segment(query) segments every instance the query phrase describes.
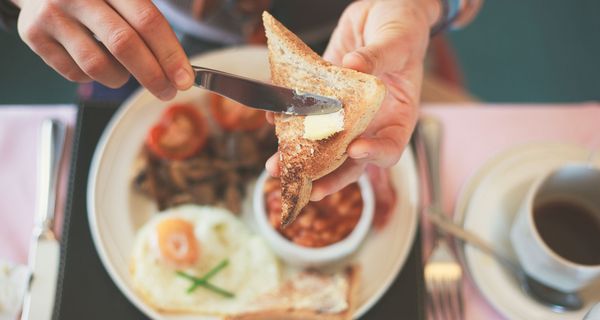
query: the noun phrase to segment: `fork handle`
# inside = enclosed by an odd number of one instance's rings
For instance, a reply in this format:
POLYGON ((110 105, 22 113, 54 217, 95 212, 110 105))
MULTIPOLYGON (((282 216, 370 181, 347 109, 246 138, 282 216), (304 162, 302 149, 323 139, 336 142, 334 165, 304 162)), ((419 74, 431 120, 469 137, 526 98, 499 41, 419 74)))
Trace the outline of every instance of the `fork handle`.
POLYGON ((431 117, 422 117, 418 123, 415 137, 422 150, 422 154, 425 159, 426 165, 426 174, 427 186, 430 197, 430 209, 439 214, 442 214, 442 198, 440 176, 440 159, 442 131, 442 124, 437 118, 431 117))
POLYGON ((494 257, 505 266, 515 272, 515 274, 520 274, 523 272, 516 262, 509 258, 504 254, 495 249, 479 236, 474 233, 464 229, 457 225, 447 217, 439 214, 429 213, 428 216, 431 221, 439 228, 445 232, 462 241, 476 247, 483 252, 494 257))

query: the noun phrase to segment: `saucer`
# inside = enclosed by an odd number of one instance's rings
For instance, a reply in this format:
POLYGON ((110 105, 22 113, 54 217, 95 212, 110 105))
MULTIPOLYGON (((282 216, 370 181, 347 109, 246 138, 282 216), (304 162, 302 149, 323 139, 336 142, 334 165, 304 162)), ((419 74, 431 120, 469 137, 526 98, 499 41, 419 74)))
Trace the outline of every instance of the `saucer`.
MULTIPOLYGON (((459 225, 477 234, 516 261, 516 256, 512 248, 509 235, 512 222, 530 186, 535 179, 566 163, 586 161, 591 151, 579 146, 566 144, 530 144, 511 149, 491 159, 466 183, 457 201, 454 218, 459 225)), ((581 294, 587 305, 580 311, 558 313, 539 303, 522 291, 517 282, 504 268, 491 257, 470 246, 458 243, 459 251, 473 281, 481 292, 495 309, 509 319, 543 319, 547 320, 560 319, 582 319, 586 312, 595 302, 600 300, 600 285, 588 288, 581 294)))

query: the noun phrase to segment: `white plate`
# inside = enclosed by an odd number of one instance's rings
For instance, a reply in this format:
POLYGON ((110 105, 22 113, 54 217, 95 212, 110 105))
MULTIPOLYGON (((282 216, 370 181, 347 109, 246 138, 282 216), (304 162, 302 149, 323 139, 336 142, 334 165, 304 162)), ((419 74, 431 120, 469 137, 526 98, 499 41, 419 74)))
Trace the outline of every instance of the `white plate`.
MULTIPOLYGON (((157 210, 153 203, 135 192, 131 186, 132 164, 143 142, 146 133, 165 107, 175 102, 191 102, 203 105, 207 99, 205 91, 195 88, 178 94, 174 102, 165 103, 158 100, 145 90, 141 90, 123 104, 106 129, 95 152, 90 172, 88 187, 88 215, 94 243, 104 265, 113 280, 130 301, 152 319, 214 319, 213 317, 191 316, 178 316, 161 314, 150 308, 132 289, 128 268, 135 233, 157 210)), ((392 169, 392 178, 398 192, 396 212, 384 230, 370 233, 354 259, 362 266, 362 275, 355 317, 359 317, 378 301, 394 280, 404 264, 413 242, 418 220, 418 182, 414 159, 408 148, 398 165, 392 169)), ((196 64, 264 80, 270 77, 265 47, 240 47, 204 54, 191 60, 196 64)))
MULTIPOLYGON (((538 177, 566 163, 574 161, 586 161, 591 151, 578 146, 563 144, 531 144, 509 150, 492 159, 475 174, 464 187, 457 202, 454 219, 465 228, 477 234, 516 260, 509 238, 509 231, 514 217, 523 198, 532 182, 538 177)), ((474 282, 480 291, 497 310, 509 319, 519 319, 530 320, 535 319, 554 320, 581 319, 590 305, 577 312, 556 313, 533 299, 521 291, 516 281, 491 257, 470 246, 461 246, 464 261, 474 282)), ((600 297, 600 289, 595 287, 587 289, 583 297, 598 301, 600 297)))

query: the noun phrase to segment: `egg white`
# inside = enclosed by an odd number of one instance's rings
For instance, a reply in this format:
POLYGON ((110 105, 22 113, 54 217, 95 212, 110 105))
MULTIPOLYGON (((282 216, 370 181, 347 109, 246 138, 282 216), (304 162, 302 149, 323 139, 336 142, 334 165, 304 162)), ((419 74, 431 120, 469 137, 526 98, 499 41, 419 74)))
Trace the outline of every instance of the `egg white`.
POLYGON ((251 233, 234 215, 224 209, 191 205, 184 205, 159 214, 144 225, 138 232, 134 245, 131 267, 131 279, 134 287, 147 303, 160 311, 223 315, 238 313, 249 309, 252 301, 258 296, 280 286, 280 267, 276 257, 260 237, 251 233), (199 258, 195 266, 182 269, 177 269, 162 259, 158 251, 155 232, 157 223, 168 217, 182 218, 193 224, 195 236, 199 243, 199 258), (226 298, 201 287, 190 293, 186 292, 192 282, 176 275, 176 269, 201 277, 224 259, 229 259, 229 265, 210 280, 211 283, 235 294, 235 298, 226 298))

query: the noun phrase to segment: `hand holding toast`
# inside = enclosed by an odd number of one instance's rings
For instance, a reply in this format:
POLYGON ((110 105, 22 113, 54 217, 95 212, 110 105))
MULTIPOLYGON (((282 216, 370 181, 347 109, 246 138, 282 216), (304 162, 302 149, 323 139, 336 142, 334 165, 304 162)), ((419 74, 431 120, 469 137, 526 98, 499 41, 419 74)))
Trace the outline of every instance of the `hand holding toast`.
MULTIPOLYGON (((387 93, 381 106, 363 134, 351 142, 347 149, 348 159, 337 169, 314 182, 310 199, 316 201, 339 190, 350 183, 356 181, 370 162, 381 167, 388 167, 397 163, 411 135, 417 120, 420 92, 423 74, 423 62, 429 38, 429 30, 439 14, 440 9, 437 1, 410 0, 392 1, 381 0, 379 1, 358 1, 352 4, 345 10, 333 34, 323 58, 337 65, 375 75, 383 81, 387 88, 387 93)), ((279 174, 279 155, 274 155, 267 163, 267 168, 273 176, 279 174)))

